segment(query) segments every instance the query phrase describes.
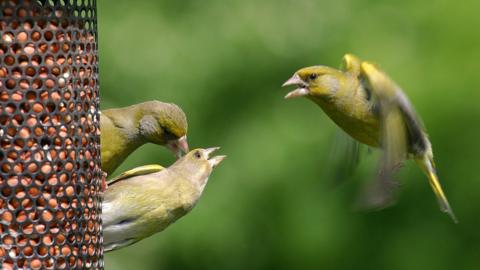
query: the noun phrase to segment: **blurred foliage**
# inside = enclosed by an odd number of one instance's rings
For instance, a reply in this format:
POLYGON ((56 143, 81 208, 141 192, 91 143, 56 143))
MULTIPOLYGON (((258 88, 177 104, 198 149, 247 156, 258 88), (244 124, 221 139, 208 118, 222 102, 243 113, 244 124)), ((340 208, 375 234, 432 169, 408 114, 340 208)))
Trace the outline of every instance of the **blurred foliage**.
MULTIPOLYGON (((152 99, 177 103, 187 112, 190 126, 189 135, 191 147, 223 146, 221 152, 229 156, 214 173, 203 197, 193 212, 163 232, 126 249, 106 255, 106 269, 377 269, 478 269, 480 254, 480 182, 474 170, 480 148, 479 64, 480 54, 479 18, 480 2, 476 0, 454 1, 450 0, 418 1, 414 0, 370 1, 339 0, 333 1, 295 0, 127 1, 98 1, 99 38, 102 108, 121 106, 152 99), (379 212, 360 213, 351 209, 361 182, 374 174, 376 154, 366 155, 355 175, 335 186, 325 175, 329 153, 336 127, 315 104, 303 99, 284 101, 286 90, 279 87, 299 67, 316 64, 338 66, 345 51, 379 63, 404 88, 426 124, 433 144, 439 173, 460 223, 455 226, 448 217, 440 212, 426 179, 411 161, 401 172, 402 190, 398 205, 379 212)), ((162 147, 149 145, 134 153, 117 172, 148 163, 170 164, 174 158, 162 147)))

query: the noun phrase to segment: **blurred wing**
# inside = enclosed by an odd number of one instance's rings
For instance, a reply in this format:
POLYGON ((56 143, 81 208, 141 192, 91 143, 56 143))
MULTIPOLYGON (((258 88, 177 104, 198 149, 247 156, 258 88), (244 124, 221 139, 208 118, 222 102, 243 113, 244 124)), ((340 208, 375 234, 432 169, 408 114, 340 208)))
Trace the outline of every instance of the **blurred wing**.
POLYGON ((368 187, 366 201, 367 207, 382 208, 394 203, 395 195, 398 186, 397 182, 393 180, 393 174, 403 163, 406 158, 409 151, 410 129, 421 134, 423 134, 410 104, 401 90, 389 77, 375 66, 367 62, 362 62, 360 75, 366 87, 372 92, 380 112, 381 122, 381 140, 383 152, 383 156, 380 162, 380 171, 378 179, 372 186, 368 187))
POLYGON ((390 113, 399 115, 397 116, 402 119, 405 138, 406 149, 408 153, 417 154, 423 154, 429 147, 429 142, 424 131, 424 127, 414 108, 400 87, 396 85, 394 81, 389 78, 386 74, 374 65, 364 61, 361 66, 361 72, 362 80, 367 83, 367 87, 369 87, 373 94, 378 100, 378 104, 384 121, 390 113))
POLYGON ((391 205, 395 203, 396 195, 396 191, 398 190, 399 184, 394 178, 394 173, 402 166, 407 155, 406 132, 405 127, 401 113, 398 109, 391 108, 386 112, 382 112, 382 146, 383 154, 379 164, 379 175, 367 192, 368 205, 374 208, 380 209, 391 205))
POLYGON ((333 179, 333 184, 336 186, 344 182, 344 181, 352 176, 359 163, 360 159, 360 143, 354 139, 342 130, 338 128, 333 139, 333 143, 330 150, 330 154, 327 162, 328 166, 326 166, 326 173, 329 179, 333 179))
POLYGON ((163 166, 155 164, 151 164, 153 165, 146 165, 138 167, 135 168, 125 172, 107 182, 108 185, 111 185, 117 182, 136 176, 144 175, 153 173, 161 171, 165 169, 163 166))

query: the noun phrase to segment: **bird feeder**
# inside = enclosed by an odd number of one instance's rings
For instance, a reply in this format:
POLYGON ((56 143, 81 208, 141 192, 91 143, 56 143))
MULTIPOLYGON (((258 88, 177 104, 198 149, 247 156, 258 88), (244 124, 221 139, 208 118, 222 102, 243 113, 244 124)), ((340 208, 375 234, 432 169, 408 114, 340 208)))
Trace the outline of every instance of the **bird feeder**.
POLYGON ((102 174, 100 164, 100 146, 96 0, 0 0, 0 218, 0 269, 103 269, 103 260, 100 189, 102 174))

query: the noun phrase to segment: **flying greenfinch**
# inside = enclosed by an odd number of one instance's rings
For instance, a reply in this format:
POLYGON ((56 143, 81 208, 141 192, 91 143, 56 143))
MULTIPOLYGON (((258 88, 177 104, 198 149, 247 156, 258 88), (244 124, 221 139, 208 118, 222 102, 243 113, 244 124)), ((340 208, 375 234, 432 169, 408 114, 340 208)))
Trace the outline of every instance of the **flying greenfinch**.
MULTIPOLYGON (((438 200, 441 210, 449 214, 453 220, 457 221, 439 181, 434 164, 432 148, 424 127, 407 97, 399 86, 385 73, 377 66, 367 61, 363 61, 351 54, 346 54, 343 59, 343 66, 341 70, 325 66, 315 66, 303 68, 297 71, 283 86, 296 85, 296 89, 288 93, 284 98, 306 97, 319 105, 328 116, 342 129, 354 139, 369 146, 383 149, 383 157, 380 163, 380 173, 376 186, 386 194, 393 188, 394 184, 391 180, 391 174, 408 158, 413 159, 427 176, 430 184, 438 200)), ((376 196, 370 204, 386 204, 387 196, 376 196)))
POLYGON ((101 159, 103 171, 110 175, 114 172, 117 167, 136 149, 146 143, 152 143, 166 146, 169 149, 178 157, 183 153, 188 152, 187 133, 188 126, 186 117, 181 108, 174 104, 157 101, 150 101, 126 107, 104 110, 101 113, 100 126, 101 124, 101 159))
POLYGON ((212 170, 223 160, 226 156, 217 156, 210 158, 210 156, 218 147, 213 148, 193 150, 178 160, 174 164, 167 168, 157 165, 147 165, 125 172, 118 177, 110 181, 108 187, 103 196, 102 212, 104 249, 110 251, 128 246, 143 239, 163 230, 180 218, 190 212, 201 196, 212 170))

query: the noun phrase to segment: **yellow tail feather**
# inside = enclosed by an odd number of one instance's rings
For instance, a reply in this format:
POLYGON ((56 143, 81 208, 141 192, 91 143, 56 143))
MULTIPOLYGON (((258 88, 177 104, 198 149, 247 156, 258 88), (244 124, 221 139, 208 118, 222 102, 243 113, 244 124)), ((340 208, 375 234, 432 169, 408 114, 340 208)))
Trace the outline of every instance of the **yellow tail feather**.
POLYGON ((441 210, 446 213, 452 218, 455 223, 458 223, 458 221, 444 193, 440 183, 436 174, 433 168, 432 167, 434 166, 427 166, 427 174, 429 181, 430 184, 436 196, 440 206, 441 210))

